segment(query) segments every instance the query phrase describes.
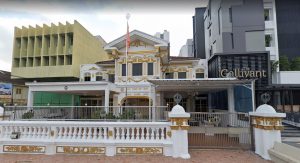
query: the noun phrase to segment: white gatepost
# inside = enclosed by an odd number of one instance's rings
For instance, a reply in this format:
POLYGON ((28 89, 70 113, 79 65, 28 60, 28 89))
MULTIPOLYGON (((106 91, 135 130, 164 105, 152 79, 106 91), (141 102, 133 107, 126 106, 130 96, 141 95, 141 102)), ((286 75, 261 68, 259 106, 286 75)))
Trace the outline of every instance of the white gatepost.
POLYGON ((177 104, 172 109, 172 110, 168 115, 171 121, 171 127, 170 125, 172 136, 171 140, 173 145, 173 155, 171 155, 175 158, 179 158, 178 157, 185 159, 189 159, 190 158, 190 154, 188 152, 188 128, 189 130, 188 120, 190 117, 190 113, 186 113, 183 107, 177 104))
POLYGON ((109 102, 110 90, 109 89, 105 89, 105 103, 104 103, 106 115, 107 114, 109 113, 109 102))
POLYGON ((281 142, 281 130, 283 130, 282 122, 282 118, 286 117, 286 113, 277 113, 273 107, 269 105, 265 104, 263 104, 257 108, 255 112, 251 112, 249 113, 252 118, 252 124, 254 128, 255 144, 255 153, 267 160, 271 160, 271 159, 268 152, 269 149, 273 148, 275 142, 281 142))
POLYGON ((4 120, 4 108, 0 106, 0 120, 4 120))

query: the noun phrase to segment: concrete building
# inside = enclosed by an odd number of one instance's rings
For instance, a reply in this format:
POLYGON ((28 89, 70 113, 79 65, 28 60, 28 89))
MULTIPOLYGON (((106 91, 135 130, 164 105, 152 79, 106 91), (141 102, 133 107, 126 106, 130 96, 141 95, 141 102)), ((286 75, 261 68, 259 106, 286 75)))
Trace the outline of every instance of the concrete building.
POLYGON ((16 27, 14 33, 14 42, 12 60, 12 77, 16 79, 18 78, 22 78, 30 80, 45 81, 58 81, 65 80, 63 81, 78 80, 80 75, 79 68, 80 64, 86 64, 93 63, 96 61, 107 60, 108 56, 103 48, 104 41, 95 37, 90 33, 80 24, 75 20, 73 25, 68 22, 64 25, 60 23, 58 25, 52 24, 49 26, 45 24, 41 27, 36 24, 36 28, 29 26, 29 28, 23 26, 22 29, 16 27))
POLYGON ((11 73, 9 72, 0 70, 0 104, 3 105, 17 105, 22 106, 27 104, 27 100, 28 88, 29 87, 25 86, 25 81, 23 80, 12 80, 11 77, 11 73))
POLYGON ((187 39, 186 44, 181 47, 179 54, 180 57, 194 57, 194 53, 193 40, 191 39, 187 39))
POLYGON ((260 105, 262 102, 260 98, 261 94, 268 92, 271 98, 269 103, 280 111, 298 111, 300 103, 296 102, 299 97, 300 80, 298 71, 279 71, 279 67, 275 71, 271 71, 271 63, 279 60, 280 55, 286 55, 290 59, 295 58, 299 47, 296 45, 298 32, 298 20, 296 20, 300 3, 296 1, 264 0, 265 1, 253 0, 210 0, 203 16, 204 20, 205 34, 205 53, 208 64, 208 76, 217 78, 236 77, 240 79, 256 79, 256 106, 260 105), (247 77, 242 73, 251 73, 252 70, 254 74, 247 77), (262 73, 265 75, 256 76, 257 73, 262 73))
MULTIPOLYGON (((222 74, 222 70, 235 71, 264 71, 266 75, 260 76, 256 83, 256 87, 263 87, 270 84, 270 71, 269 54, 265 50, 264 41, 264 29, 265 31, 263 12, 263 2, 259 0, 234 0, 230 1, 226 0, 210 0, 204 15, 205 39, 205 52, 208 64, 209 77, 217 78, 221 77, 222 78, 230 76, 232 74, 222 74)), ((253 78, 258 78, 254 75, 246 77, 241 75, 234 75, 234 77, 246 79, 253 78)))
POLYGON ((196 8, 195 10, 195 14, 193 17, 193 43, 194 53, 194 57, 204 59, 206 58, 205 53, 205 40, 204 18, 203 16, 206 9, 207 8, 196 8))

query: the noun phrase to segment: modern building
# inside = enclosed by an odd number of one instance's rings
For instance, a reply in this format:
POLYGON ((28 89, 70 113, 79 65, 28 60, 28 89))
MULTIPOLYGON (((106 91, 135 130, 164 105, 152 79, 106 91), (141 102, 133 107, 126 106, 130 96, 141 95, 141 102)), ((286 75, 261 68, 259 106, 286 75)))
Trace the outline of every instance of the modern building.
MULTIPOLYGON (((208 78, 228 78, 235 77, 242 80, 247 80, 251 79, 255 80, 255 87, 258 88, 264 87, 270 84, 270 64, 269 53, 265 50, 264 39, 264 34, 265 30, 263 12, 263 2, 259 0, 240 0, 236 1, 218 0, 210 0, 204 14, 205 42, 205 52, 208 65, 208 78)), ((236 93, 242 96, 245 95, 246 87, 240 87, 235 89, 236 93)), ((223 97, 226 98, 227 94, 220 93, 213 96, 212 99, 223 97)), ((257 93, 255 97, 260 97, 257 93)), ((256 102, 261 101, 257 98, 256 102)))
POLYGON ((23 106, 27 104, 27 100, 28 88, 29 87, 25 86, 25 81, 23 80, 12 80, 11 77, 11 73, 9 72, 0 70, 0 104, 3 105, 16 105, 23 106))
POLYGON ((187 39, 186 44, 182 46, 179 52, 179 56, 182 57, 194 57, 194 56, 193 40, 191 39, 187 39))
POLYGON ((206 8, 196 8, 195 10, 195 14, 193 17, 193 40, 194 56, 195 58, 199 58, 204 59, 206 58, 205 53, 205 40, 204 18, 203 16, 205 12, 206 8))
POLYGON ((29 28, 23 26, 21 29, 16 27, 14 33, 14 42, 12 60, 12 78, 17 79, 25 79, 29 81, 77 81, 80 75, 79 66, 82 64, 88 64, 93 63, 96 61, 108 60, 108 56, 103 48, 105 41, 99 36, 94 36, 89 32, 80 24, 75 20, 73 25, 68 22, 64 25, 60 23, 56 25, 52 23, 51 26, 46 25, 33 27, 29 26, 29 28))
MULTIPOLYGON (((289 0, 281 1, 283 0, 264 0, 265 35, 265 40, 266 50, 270 52, 271 63, 274 63, 278 62, 280 57, 287 57, 290 62, 300 56, 298 53, 300 49, 298 42, 299 42, 299 26, 300 22, 298 18, 299 17, 300 3, 299 1, 289 0)), ((262 92, 268 92, 272 95, 271 104, 275 107, 280 111, 291 112, 299 112, 300 108, 300 103, 298 99, 300 98, 300 70, 283 70, 279 61, 279 66, 273 68, 272 75, 272 85, 264 89, 259 90, 262 92)))
MULTIPOLYGON (((263 103, 260 96, 264 93, 270 94, 271 98, 269 103, 279 110, 299 110, 300 103, 296 102, 299 97, 299 83, 300 85, 299 71, 278 71, 281 69, 274 67, 273 63, 279 60, 279 56, 285 55, 290 59, 295 59, 298 47, 294 38, 299 34, 297 23, 300 23, 296 19, 298 14, 299 2, 295 1, 265 0, 263 1, 257 0, 210 0, 203 16, 204 21, 205 43, 205 57, 207 60, 209 78, 219 78, 236 77, 243 80, 252 79, 256 80, 255 84, 256 92, 256 105, 263 103)), ((194 46, 195 50, 204 43, 198 41, 199 46, 194 40, 194 46)), ((198 33, 194 31, 194 36, 198 33)), ((195 53, 195 57, 200 56, 195 53)), ((197 28, 202 30, 202 27, 197 28)))

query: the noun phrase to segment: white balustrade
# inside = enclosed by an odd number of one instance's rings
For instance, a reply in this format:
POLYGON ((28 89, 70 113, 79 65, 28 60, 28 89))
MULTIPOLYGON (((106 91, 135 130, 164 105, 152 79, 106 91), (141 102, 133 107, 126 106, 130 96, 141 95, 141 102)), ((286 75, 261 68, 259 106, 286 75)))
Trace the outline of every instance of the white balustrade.
POLYGON ((77 152, 81 154, 97 154, 101 151, 108 156, 113 156, 117 154, 131 154, 125 152, 136 152, 136 154, 142 154, 139 152, 146 152, 146 154, 162 154, 166 156, 189 158, 186 152, 180 156, 175 148, 181 149, 183 147, 175 143, 180 142, 181 145, 184 140, 184 144, 187 144, 187 131, 188 125, 175 126, 179 124, 171 124, 171 122, 117 122, 73 121, 0 121, 0 153, 15 152, 23 153, 25 149, 32 150, 32 154, 38 150, 42 151, 41 153, 52 155, 60 152, 64 153, 77 152), (15 139, 11 137, 14 132, 20 133, 20 137, 15 139), (9 150, 17 150, 15 151, 7 151, 9 150), (12 147, 5 147, 7 146, 14 146, 12 147), (176 126, 178 130, 176 132, 176 126))
POLYGON ((17 140, 46 141, 46 140, 53 141, 62 141, 66 140, 71 141, 83 141, 83 140, 87 142, 92 141, 103 141, 108 140, 119 141, 121 142, 125 140, 134 142, 137 141, 166 141, 167 139, 166 132, 170 130, 169 127, 169 122, 76 122, 44 121, 2 121, 0 129, 1 131, 0 140, 10 139, 10 135, 14 132, 20 132, 20 138, 17 140))

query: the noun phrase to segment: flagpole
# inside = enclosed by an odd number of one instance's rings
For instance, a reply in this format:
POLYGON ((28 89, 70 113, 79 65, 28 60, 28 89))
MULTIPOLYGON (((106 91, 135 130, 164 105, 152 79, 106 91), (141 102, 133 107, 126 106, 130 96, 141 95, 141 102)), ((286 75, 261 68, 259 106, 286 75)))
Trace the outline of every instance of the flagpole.
POLYGON ((126 51, 125 49, 126 57, 126 92, 125 96, 126 100, 125 102, 125 106, 127 106, 127 102, 128 88, 127 89, 128 85, 128 45, 129 47, 128 42, 128 37, 131 37, 127 35, 129 35, 129 30, 128 32, 129 28, 128 21, 129 21, 130 15, 128 12, 126 15, 127 22, 127 26, 126 41, 126 51))

